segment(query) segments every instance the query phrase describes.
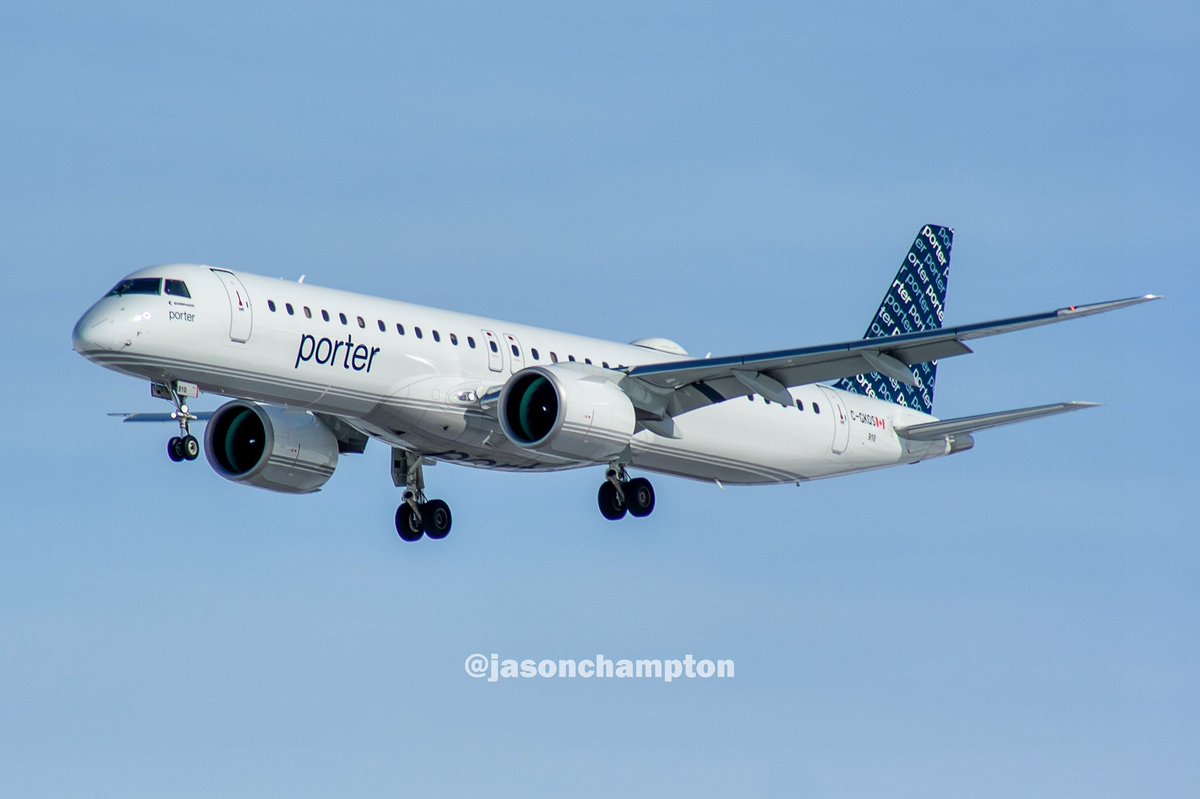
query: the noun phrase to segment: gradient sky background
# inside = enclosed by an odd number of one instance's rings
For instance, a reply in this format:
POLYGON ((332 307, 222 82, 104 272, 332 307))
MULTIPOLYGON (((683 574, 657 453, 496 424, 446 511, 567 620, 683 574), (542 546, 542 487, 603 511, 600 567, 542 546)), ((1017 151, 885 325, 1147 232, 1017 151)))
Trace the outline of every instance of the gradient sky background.
POLYGON ((5 795, 28 797, 455 796, 1197 796, 1200 786, 1200 666, 1194 325, 1200 122, 1200 14, 1195 3, 578 4, 110 3, 0 5, 0 248, 5 390, 0 393, 0 777, 5 795), (199 261, 619 339, 665 334, 700 355, 819 343, 859 337, 918 227, 929 221, 956 227, 947 321, 969 322, 1154 291, 1170 300, 1083 322, 986 341, 940 369, 936 412, 947 417, 1068 399, 1103 401, 1103 409, 981 434, 975 451, 938 462, 804 486, 731 490, 659 477, 659 508, 648 522, 604 523, 594 504, 600 469, 530 478, 438 465, 427 476, 456 512, 455 532, 442 544, 399 542, 385 447, 346 459, 323 493, 282 497, 221 481, 203 462, 173 467, 164 455, 167 427, 120 425, 106 411, 166 409, 135 381, 91 366, 69 349, 73 321, 123 274, 153 262, 199 261), (513 657, 733 657, 738 676, 727 682, 475 682, 461 661, 475 651, 513 657))

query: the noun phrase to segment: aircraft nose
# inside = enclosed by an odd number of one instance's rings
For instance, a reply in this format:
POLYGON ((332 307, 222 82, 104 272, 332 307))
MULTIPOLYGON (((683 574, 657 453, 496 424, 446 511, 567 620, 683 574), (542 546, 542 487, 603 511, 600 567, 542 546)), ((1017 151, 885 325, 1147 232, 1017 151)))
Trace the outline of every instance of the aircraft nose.
POLYGON ((84 354, 90 351, 115 349, 116 327, 114 320, 110 315, 96 312, 92 310, 82 316, 75 325, 72 335, 73 348, 77 353, 84 354))

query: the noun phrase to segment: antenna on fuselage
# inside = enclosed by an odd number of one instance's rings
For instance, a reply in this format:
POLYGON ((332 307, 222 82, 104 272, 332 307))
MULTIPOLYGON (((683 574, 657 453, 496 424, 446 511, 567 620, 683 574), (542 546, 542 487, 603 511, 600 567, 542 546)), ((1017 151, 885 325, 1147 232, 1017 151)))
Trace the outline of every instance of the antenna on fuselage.
POLYGON ((302 274, 299 279, 298 282, 299 284, 303 284, 305 280, 306 276, 306 274, 302 274))

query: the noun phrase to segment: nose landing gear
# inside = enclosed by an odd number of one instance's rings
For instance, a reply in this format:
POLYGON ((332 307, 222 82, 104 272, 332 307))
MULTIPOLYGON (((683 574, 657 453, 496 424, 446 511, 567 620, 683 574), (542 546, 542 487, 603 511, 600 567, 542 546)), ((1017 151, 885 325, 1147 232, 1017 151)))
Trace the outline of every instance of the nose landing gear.
POLYGON ((167 454, 172 462, 195 461, 200 453, 200 445, 198 439, 190 433, 190 423, 200 418, 190 412, 186 403, 186 398, 199 396, 199 389, 196 385, 175 380, 171 385, 152 384, 151 391, 153 396, 172 402, 175 408, 170 417, 179 423, 181 436, 172 437, 167 444, 167 454))
POLYGON ((177 436, 169 439, 167 446, 168 457, 174 462, 191 461, 198 458, 200 450, 198 439, 189 433, 181 437, 177 436))

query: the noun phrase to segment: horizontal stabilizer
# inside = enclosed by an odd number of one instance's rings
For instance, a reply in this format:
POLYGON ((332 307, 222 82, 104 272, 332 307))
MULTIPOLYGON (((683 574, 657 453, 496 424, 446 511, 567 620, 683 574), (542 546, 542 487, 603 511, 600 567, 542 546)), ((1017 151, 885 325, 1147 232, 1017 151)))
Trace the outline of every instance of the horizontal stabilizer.
POLYGON ((948 436, 959 435, 1044 417, 1098 406, 1098 403, 1084 402, 1065 402, 1020 409, 1011 410, 916 425, 904 428, 897 428, 897 434, 910 440, 923 441, 932 441, 948 436))

